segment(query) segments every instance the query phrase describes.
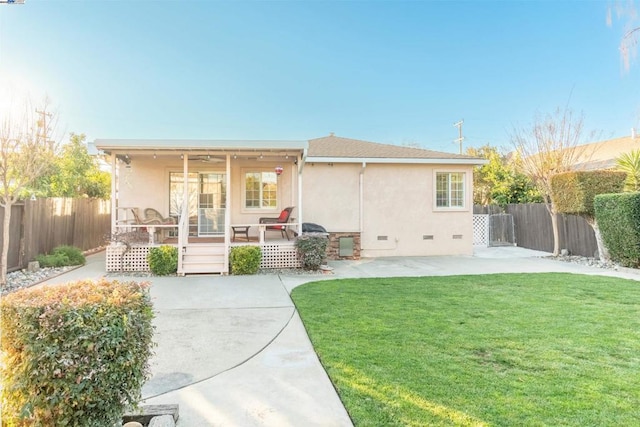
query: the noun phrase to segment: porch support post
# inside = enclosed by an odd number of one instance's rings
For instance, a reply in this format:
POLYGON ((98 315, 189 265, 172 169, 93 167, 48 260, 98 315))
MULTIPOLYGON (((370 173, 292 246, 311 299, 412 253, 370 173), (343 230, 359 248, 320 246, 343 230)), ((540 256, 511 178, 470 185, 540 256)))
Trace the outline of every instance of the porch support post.
POLYGON ((303 180, 302 176, 304 165, 306 158, 306 148, 302 155, 298 157, 297 166, 298 183, 297 187, 298 197, 298 213, 299 219, 297 229, 298 235, 302 235, 303 210, 302 199, 302 192, 303 180))
MULTIPOLYGON (((118 211, 117 210, 117 206, 118 204, 116 198, 117 194, 117 186, 116 179, 117 181, 116 164, 116 155, 112 150, 111 155, 111 217, 111 234, 118 233, 116 228, 118 211)), ((109 240, 113 239, 111 236, 109 240)))
MULTIPOLYGON (((183 153, 183 197, 182 216, 186 215, 185 220, 187 224, 187 230, 189 229, 189 191, 188 186, 189 182, 188 171, 188 154, 183 153)), ((189 232, 187 231, 187 235, 183 236, 183 242, 188 243, 189 232)), ((182 233, 183 229, 179 229, 178 234, 182 233)), ((180 247, 179 250, 183 250, 180 247)))
POLYGON ((230 154, 226 154, 226 171, 225 178, 226 182, 225 211, 225 245, 229 246, 228 245, 230 238, 231 212, 232 195, 231 186, 231 158, 230 154))
POLYGON ((226 155, 226 171, 225 178, 226 182, 225 201, 225 217, 224 240, 225 247, 224 254, 224 262, 223 273, 228 274, 229 272, 229 252, 230 236, 231 214, 231 195, 232 191, 231 182, 231 157, 228 152, 226 155))

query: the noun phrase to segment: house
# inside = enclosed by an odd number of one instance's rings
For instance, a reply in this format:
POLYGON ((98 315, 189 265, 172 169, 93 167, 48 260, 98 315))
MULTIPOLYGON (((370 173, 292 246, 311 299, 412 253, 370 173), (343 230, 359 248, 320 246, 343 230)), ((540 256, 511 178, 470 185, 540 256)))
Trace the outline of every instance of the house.
POLYGON ((289 267, 299 265, 292 237, 303 232, 303 223, 319 224, 328 231, 330 242, 329 255, 333 258, 348 258, 394 256, 425 256, 471 254, 473 245, 472 200, 473 167, 486 161, 469 156, 350 139, 332 135, 306 141, 147 140, 98 139, 94 143, 97 149, 110 156, 113 177, 112 192, 112 229, 116 238, 107 251, 107 270, 147 270, 146 255, 150 247, 164 243, 179 246, 179 273, 228 272, 228 253, 231 246, 241 244, 259 244, 263 251, 263 267, 289 267), (285 207, 294 207, 285 232, 274 232, 259 220, 264 217, 276 218, 285 207), (126 240, 129 233, 142 230, 149 235, 142 240, 126 240), (147 221, 142 213, 152 208, 162 220, 147 221))
POLYGON ((640 138, 637 134, 633 130, 631 136, 621 137, 577 146, 578 151, 574 169, 583 170, 612 169, 616 167, 616 159, 621 155, 636 150, 640 149, 640 138))

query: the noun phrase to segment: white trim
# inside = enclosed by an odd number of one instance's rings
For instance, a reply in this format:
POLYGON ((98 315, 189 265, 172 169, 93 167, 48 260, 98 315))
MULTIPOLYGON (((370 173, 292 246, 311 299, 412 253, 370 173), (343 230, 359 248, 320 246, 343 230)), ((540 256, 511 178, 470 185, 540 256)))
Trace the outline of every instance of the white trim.
POLYGON ((97 139, 93 142, 99 150, 112 150, 114 149, 133 150, 227 150, 233 153, 234 152, 245 150, 306 150, 308 147, 308 141, 304 140, 294 140, 290 141, 284 140, 197 140, 187 139, 183 140, 157 139, 97 139))
MULTIPOLYGON (((469 179, 469 175, 467 171, 446 169, 433 169, 433 212, 461 212, 470 210, 469 206, 468 195, 470 190, 469 179), (463 174, 463 182, 464 186, 463 191, 463 206, 437 206, 437 174, 447 174, 451 174, 456 173, 463 174)), ((451 190, 449 187, 448 192, 449 192, 448 197, 450 203, 451 190)))
POLYGON ((276 198, 276 206, 272 208, 259 207, 253 208, 246 207, 246 174, 249 173, 263 173, 261 172, 275 173, 273 168, 265 167, 254 167, 248 166, 246 167, 241 167, 240 170, 241 186, 240 184, 241 197, 240 212, 244 214, 263 213, 269 214, 278 213, 281 211, 280 207, 282 203, 281 199, 282 195, 282 191, 280 187, 280 181, 276 174, 276 187, 277 191, 276 198))
POLYGON ((488 160, 472 158, 468 159, 448 158, 443 158, 439 159, 433 158, 357 158, 335 157, 307 157, 305 160, 306 163, 376 163, 385 164, 433 164, 456 165, 479 165, 488 164, 488 160))

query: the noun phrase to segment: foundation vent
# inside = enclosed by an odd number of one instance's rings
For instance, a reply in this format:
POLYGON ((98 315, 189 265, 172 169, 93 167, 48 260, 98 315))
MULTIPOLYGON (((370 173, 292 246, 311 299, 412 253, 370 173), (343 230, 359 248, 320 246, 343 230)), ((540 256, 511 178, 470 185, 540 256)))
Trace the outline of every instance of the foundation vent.
POLYGON ((388 240, 388 236, 384 235, 386 236, 379 235, 378 237, 377 235, 377 240, 380 241, 386 241, 388 240))
POLYGON ((434 240, 434 236, 432 235, 424 235, 422 236, 423 240, 434 240))
POLYGON ((454 236, 453 234, 452 239, 462 239, 463 237, 463 235, 459 234, 455 235, 454 236))

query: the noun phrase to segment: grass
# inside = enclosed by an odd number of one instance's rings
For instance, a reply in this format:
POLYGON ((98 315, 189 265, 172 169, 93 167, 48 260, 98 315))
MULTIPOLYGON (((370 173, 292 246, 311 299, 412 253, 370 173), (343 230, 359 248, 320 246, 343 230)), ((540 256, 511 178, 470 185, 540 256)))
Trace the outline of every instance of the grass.
POLYGON ((605 277, 550 273, 546 274, 506 274, 471 276, 334 280, 310 283, 294 289, 292 296, 319 357, 356 426, 408 425, 413 426, 601 426, 640 425, 640 282, 605 277))

